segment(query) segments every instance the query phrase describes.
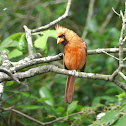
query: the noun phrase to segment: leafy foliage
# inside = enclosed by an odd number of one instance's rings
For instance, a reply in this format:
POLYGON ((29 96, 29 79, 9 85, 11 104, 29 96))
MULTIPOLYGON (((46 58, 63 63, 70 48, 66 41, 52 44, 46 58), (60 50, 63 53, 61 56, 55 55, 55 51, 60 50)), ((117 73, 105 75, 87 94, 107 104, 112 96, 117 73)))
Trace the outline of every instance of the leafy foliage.
POLYGON ((34 44, 36 48, 40 48, 44 51, 45 51, 46 54, 48 50, 47 44, 48 38, 51 37, 56 38, 56 31, 54 30, 45 30, 47 31, 43 32, 43 36, 39 36, 38 39, 36 39, 34 43, 36 44, 34 44))
MULTIPOLYGON (((68 116, 68 117, 58 121, 51 124, 53 126, 67 126, 71 125, 80 126, 88 126, 86 125, 95 126, 105 126, 109 125, 116 126, 124 126, 126 118, 126 93, 124 92, 112 82, 108 82, 101 80, 95 80, 83 79, 77 78, 76 80, 74 101, 70 105, 64 104, 64 93, 66 80, 66 76, 62 75, 58 75, 54 73, 47 73, 24 80, 29 84, 29 88, 28 92, 23 86, 17 84, 13 81, 7 82, 4 94, 0 102, 4 101, 1 107, 7 108, 13 106, 18 110, 40 121, 44 122, 48 122, 56 119, 61 117, 68 116), (97 116, 101 113, 105 113, 106 114, 99 119, 98 120, 97 116), (70 115, 76 113, 74 116, 69 116, 70 115), (6 100, 4 99, 9 98, 6 100)), ((27 56, 28 52, 26 37, 23 28, 23 24, 27 25, 31 29, 47 24, 57 18, 65 12, 66 2, 62 1, 58 3, 53 0, 44 0, 40 1, 36 0, 32 1, 31 0, 23 1, 20 0, 16 1, 5 0, 1 0, 0 3, 0 23, 1 21, 0 28, 1 26, 0 35, 0 50, 6 50, 8 54, 11 61, 17 61, 27 56)), ((117 12, 124 9, 124 1, 118 0, 99 0, 95 2, 92 20, 86 23, 86 18, 88 10, 89 1, 80 0, 78 1, 73 0, 70 12, 70 16, 59 23, 60 24, 73 30, 81 37, 85 25, 87 25, 86 29, 88 33, 85 40, 89 49, 105 48, 118 47, 118 42, 120 34, 121 24, 121 19, 117 15, 113 14, 105 29, 102 29, 102 32, 99 32, 101 27, 105 22, 106 17, 110 12, 113 6, 117 12)), ((53 26, 48 30, 37 33, 31 34, 34 41, 34 51, 42 53, 44 56, 57 54, 63 51, 64 47, 56 44, 56 34, 53 26)), ((106 74, 110 74, 116 69, 118 65, 118 61, 104 54, 90 56, 89 54, 87 63, 86 72, 101 73, 106 74)), ((8 123, 11 125, 30 126, 32 125, 37 126, 38 124, 34 122, 30 121, 26 118, 12 112, 6 111, 1 111, 0 118, 0 125, 4 126, 8 123)), ((126 86, 125 82, 123 80, 122 82, 126 86)), ((58 62, 62 64, 62 60, 58 62)), ((118 54, 112 54, 116 56, 118 54)))

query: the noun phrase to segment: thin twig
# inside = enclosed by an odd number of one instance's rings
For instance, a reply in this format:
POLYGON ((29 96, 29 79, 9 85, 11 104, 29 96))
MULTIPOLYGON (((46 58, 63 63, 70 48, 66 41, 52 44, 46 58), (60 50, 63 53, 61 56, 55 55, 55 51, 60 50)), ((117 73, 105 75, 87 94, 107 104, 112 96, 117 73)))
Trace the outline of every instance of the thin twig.
POLYGON ((64 14, 55 20, 44 26, 38 27, 40 28, 32 29, 31 31, 32 33, 43 30, 47 29, 52 26, 54 25, 68 16, 71 4, 71 1, 73 0, 68 0, 67 7, 66 5, 66 10, 64 14))
POLYGON ((118 60, 120 59, 108 53, 103 50, 100 50, 107 55, 112 56, 110 57, 117 59, 118 60))
POLYGON ((112 6, 112 8, 113 12, 119 16, 120 18, 121 15, 116 11, 115 10, 112 6))
POLYGON ((39 124, 44 125, 46 124, 42 122, 38 120, 37 120, 32 117, 21 112, 15 109, 9 109, 12 111, 19 114, 20 115, 25 117, 39 124))
POLYGON ((122 10, 120 10, 120 14, 122 18, 123 23, 124 21, 124 16, 122 10))
POLYGON ((126 80, 126 76, 121 72, 119 72, 120 76, 123 77, 124 80, 126 80))
POLYGON ((114 82, 114 83, 121 88, 126 92, 126 87, 117 80, 116 79, 112 81, 114 82))
POLYGON ((20 81, 14 76, 12 75, 14 74, 12 74, 7 70, 4 68, 0 68, 0 72, 2 72, 6 74, 18 83, 20 84, 20 81))
POLYGON ((28 28, 25 24, 24 27, 26 33, 26 37, 28 44, 28 46, 29 56, 33 56, 34 57, 33 45, 31 35, 31 30, 29 29, 28 28))
POLYGON ((112 18, 113 14, 113 13, 112 9, 108 14, 105 20, 99 29, 99 33, 103 33, 106 27, 109 23, 112 18))
MULTIPOLYGON (((75 115, 85 114, 85 112, 76 112, 78 113, 73 113, 73 114, 62 117, 61 117, 49 122, 46 122, 45 125, 51 124, 58 121, 62 120, 75 115)), ((93 112, 88 112, 88 114, 91 114, 93 112)))
MULTIPOLYGON (((39 124, 44 125, 48 125, 53 123, 64 119, 75 115, 85 114, 85 112, 79 112, 75 113, 62 117, 56 119, 49 122, 42 122, 36 119, 35 119, 32 117, 21 112, 17 110, 12 108, 12 107, 8 108, 0 108, 3 109, 5 111, 12 111, 16 113, 29 119, 39 124)), ((91 114, 93 112, 90 112, 87 114, 91 114)))
POLYGON ((124 62, 126 59, 125 57, 123 60, 124 62))
POLYGON ((90 0, 88 11, 86 22, 82 35, 82 37, 84 40, 87 34, 87 24, 91 19, 93 15, 94 6, 95 0, 90 0))
MULTIPOLYGON (((123 48, 124 44, 123 44, 125 40, 124 33, 125 33, 126 23, 126 1, 125 4, 125 9, 124 16, 121 10, 120 13, 120 14, 122 18, 122 25, 121 32, 119 40, 119 65, 117 69, 113 72, 112 76, 112 80, 116 79, 115 78, 119 73, 120 72, 123 70, 124 66, 124 62, 122 61, 124 61, 123 56, 124 51, 123 48)), ((120 82, 116 81, 115 80, 116 84, 120 84, 118 83, 120 82)))
POLYGON ((12 97, 16 96, 17 95, 21 93, 15 93, 7 97, 2 101, 0 102, 0 106, 6 101, 12 97))
POLYGON ((6 125, 7 126, 9 126, 5 117, 3 116, 5 115, 0 114, 0 116, 4 121, 6 125))
POLYGON ((124 65, 123 60, 123 52, 124 54, 123 49, 123 45, 124 41, 123 40, 124 38, 124 34, 126 26, 126 1, 125 4, 125 10, 124 15, 123 17, 123 13, 121 13, 122 17, 122 22, 123 20, 122 27, 119 41, 119 64, 120 72, 122 70, 124 65))
MULTIPOLYGON (((119 48, 102 48, 98 49, 88 50, 87 54, 88 52, 88 55, 92 55, 101 54, 103 53, 103 51, 107 53, 118 53, 119 52, 119 48)), ((123 51, 126 52, 126 48, 123 48, 123 51)))

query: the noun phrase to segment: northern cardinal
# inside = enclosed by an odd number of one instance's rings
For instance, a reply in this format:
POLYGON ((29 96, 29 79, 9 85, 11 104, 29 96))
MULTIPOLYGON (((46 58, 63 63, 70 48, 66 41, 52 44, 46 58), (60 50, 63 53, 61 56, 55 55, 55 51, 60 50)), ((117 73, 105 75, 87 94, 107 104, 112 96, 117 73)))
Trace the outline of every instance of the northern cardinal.
MULTIPOLYGON (((56 29, 57 37, 57 44, 62 43, 65 47, 63 59, 63 62, 65 69, 70 70, 79 70, 84 71, 85 67, 86 67, 87 57, 87 48, 86 44, 76 33, 69 29, 61 26, 60 25, 56 25, 56 29)), ((66 103, 70 104, 72 102, 74 93, 75 77, 73 76, 69 76, 68 75, 67 80, 65 91, 65 97, 64 99, 66 103)))

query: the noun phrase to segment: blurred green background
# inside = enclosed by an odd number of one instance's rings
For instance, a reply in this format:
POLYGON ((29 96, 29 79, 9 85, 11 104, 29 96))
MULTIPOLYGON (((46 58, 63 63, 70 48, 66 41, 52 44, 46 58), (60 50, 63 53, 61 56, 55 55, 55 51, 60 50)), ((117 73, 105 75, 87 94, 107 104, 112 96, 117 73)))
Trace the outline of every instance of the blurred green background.
MULTIPOLYGON (((75 85, 75 91, 73 103, 70 105, 64 103, 64 96, 66 80, 67 76, 53 73, 46 73, 29 78, 24 82, 29 83, 29 91, 21 91, 27 88, 17 84, 13 81, 7 82, 3 96, 0 102, 4 100, 6 101, 0 106, 5 108, 13 106, 18 110, 40 121, 44 122, 48 122, 57 118, 69 115, 73 113, 84 112, 83 114, 78 114, 59 121, 55 122, 50 125, 55 126, 88 126, 86 125, 95 126, 107 125, 120 126, 124 126, 126 118, 126 95, 124 91, 111 82, 107 82, 102 80, 96 80, 77 78, 75 85), (100 119, 97 119, 97 115, 103 112, 107 114, 100 119), (6 100, 5 99, 9 96, 13 96, 6 100)), ((61 16, 65 12, 67 1, 65 0, 0 0, 0 50, 6 50, 11 61, 18 61, 22 59, 28 55, 26 38, 25 33, 23 27, 25 25, 32 29, 45 25, 61 16)), ((118 47, 118 43, 120 35, 122 20, 119 16, 112 12, 112 6, 119 14, 121 9, 124 13, 124 0, 95 0, 93 11, 93 14, 90 20, 87 22, 87 17, 89 4, 90 0, 72 0, 71 9, 70 7, 69 17, 66 18, 58 23, 62 26, 66 27, 73 30, 81 37, 85 30, 87 34, 84 39, 87 44, 88 50, 102 48, 111 48, 118 47)), ((32 38, 34 43, 34 50, 36 53, 39 52, 44 56, 52 56, 64 51, 64 47, 61 45, 56 45, 56 39, 55 26, 53 26, 47 30, 42 31, 32 34, 32 38)), ((118 61, 109 56, 105 54, 101 54, 97 55, 89 55, 87 61, 87 66, 85 72, 97 73, 106 74, 112 74, 118 66, 118 61)), ((22 116, 10 111, 4 111, 0 113, 0 126, 30 126, 32 125, 37 126, 40 125, 22 116)), ((62 59, 61 61, 49 63, 62 67, 62 59)), ((119 81, 126 86, 125 81, 120 77, 118 77, 119 81)), ((113 54, 113 55, 118 57, 118 54, 113 54)), ((33 67, 37 67, 37 65, 33 67)), ((124 73, 126 74, 125 70, 124 73)))

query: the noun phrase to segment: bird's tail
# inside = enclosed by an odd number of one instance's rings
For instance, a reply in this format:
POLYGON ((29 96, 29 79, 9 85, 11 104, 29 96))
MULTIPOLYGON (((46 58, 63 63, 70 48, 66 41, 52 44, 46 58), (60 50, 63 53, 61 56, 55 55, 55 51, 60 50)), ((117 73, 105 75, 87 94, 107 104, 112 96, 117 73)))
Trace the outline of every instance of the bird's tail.
POLYGON ((75 81, 75 77, 73 76, 69 76, 68 75, 67 80, 65 91, 65 98, 64 99, 66 103, 70 104, 72 102, 74 94, 75 81))

